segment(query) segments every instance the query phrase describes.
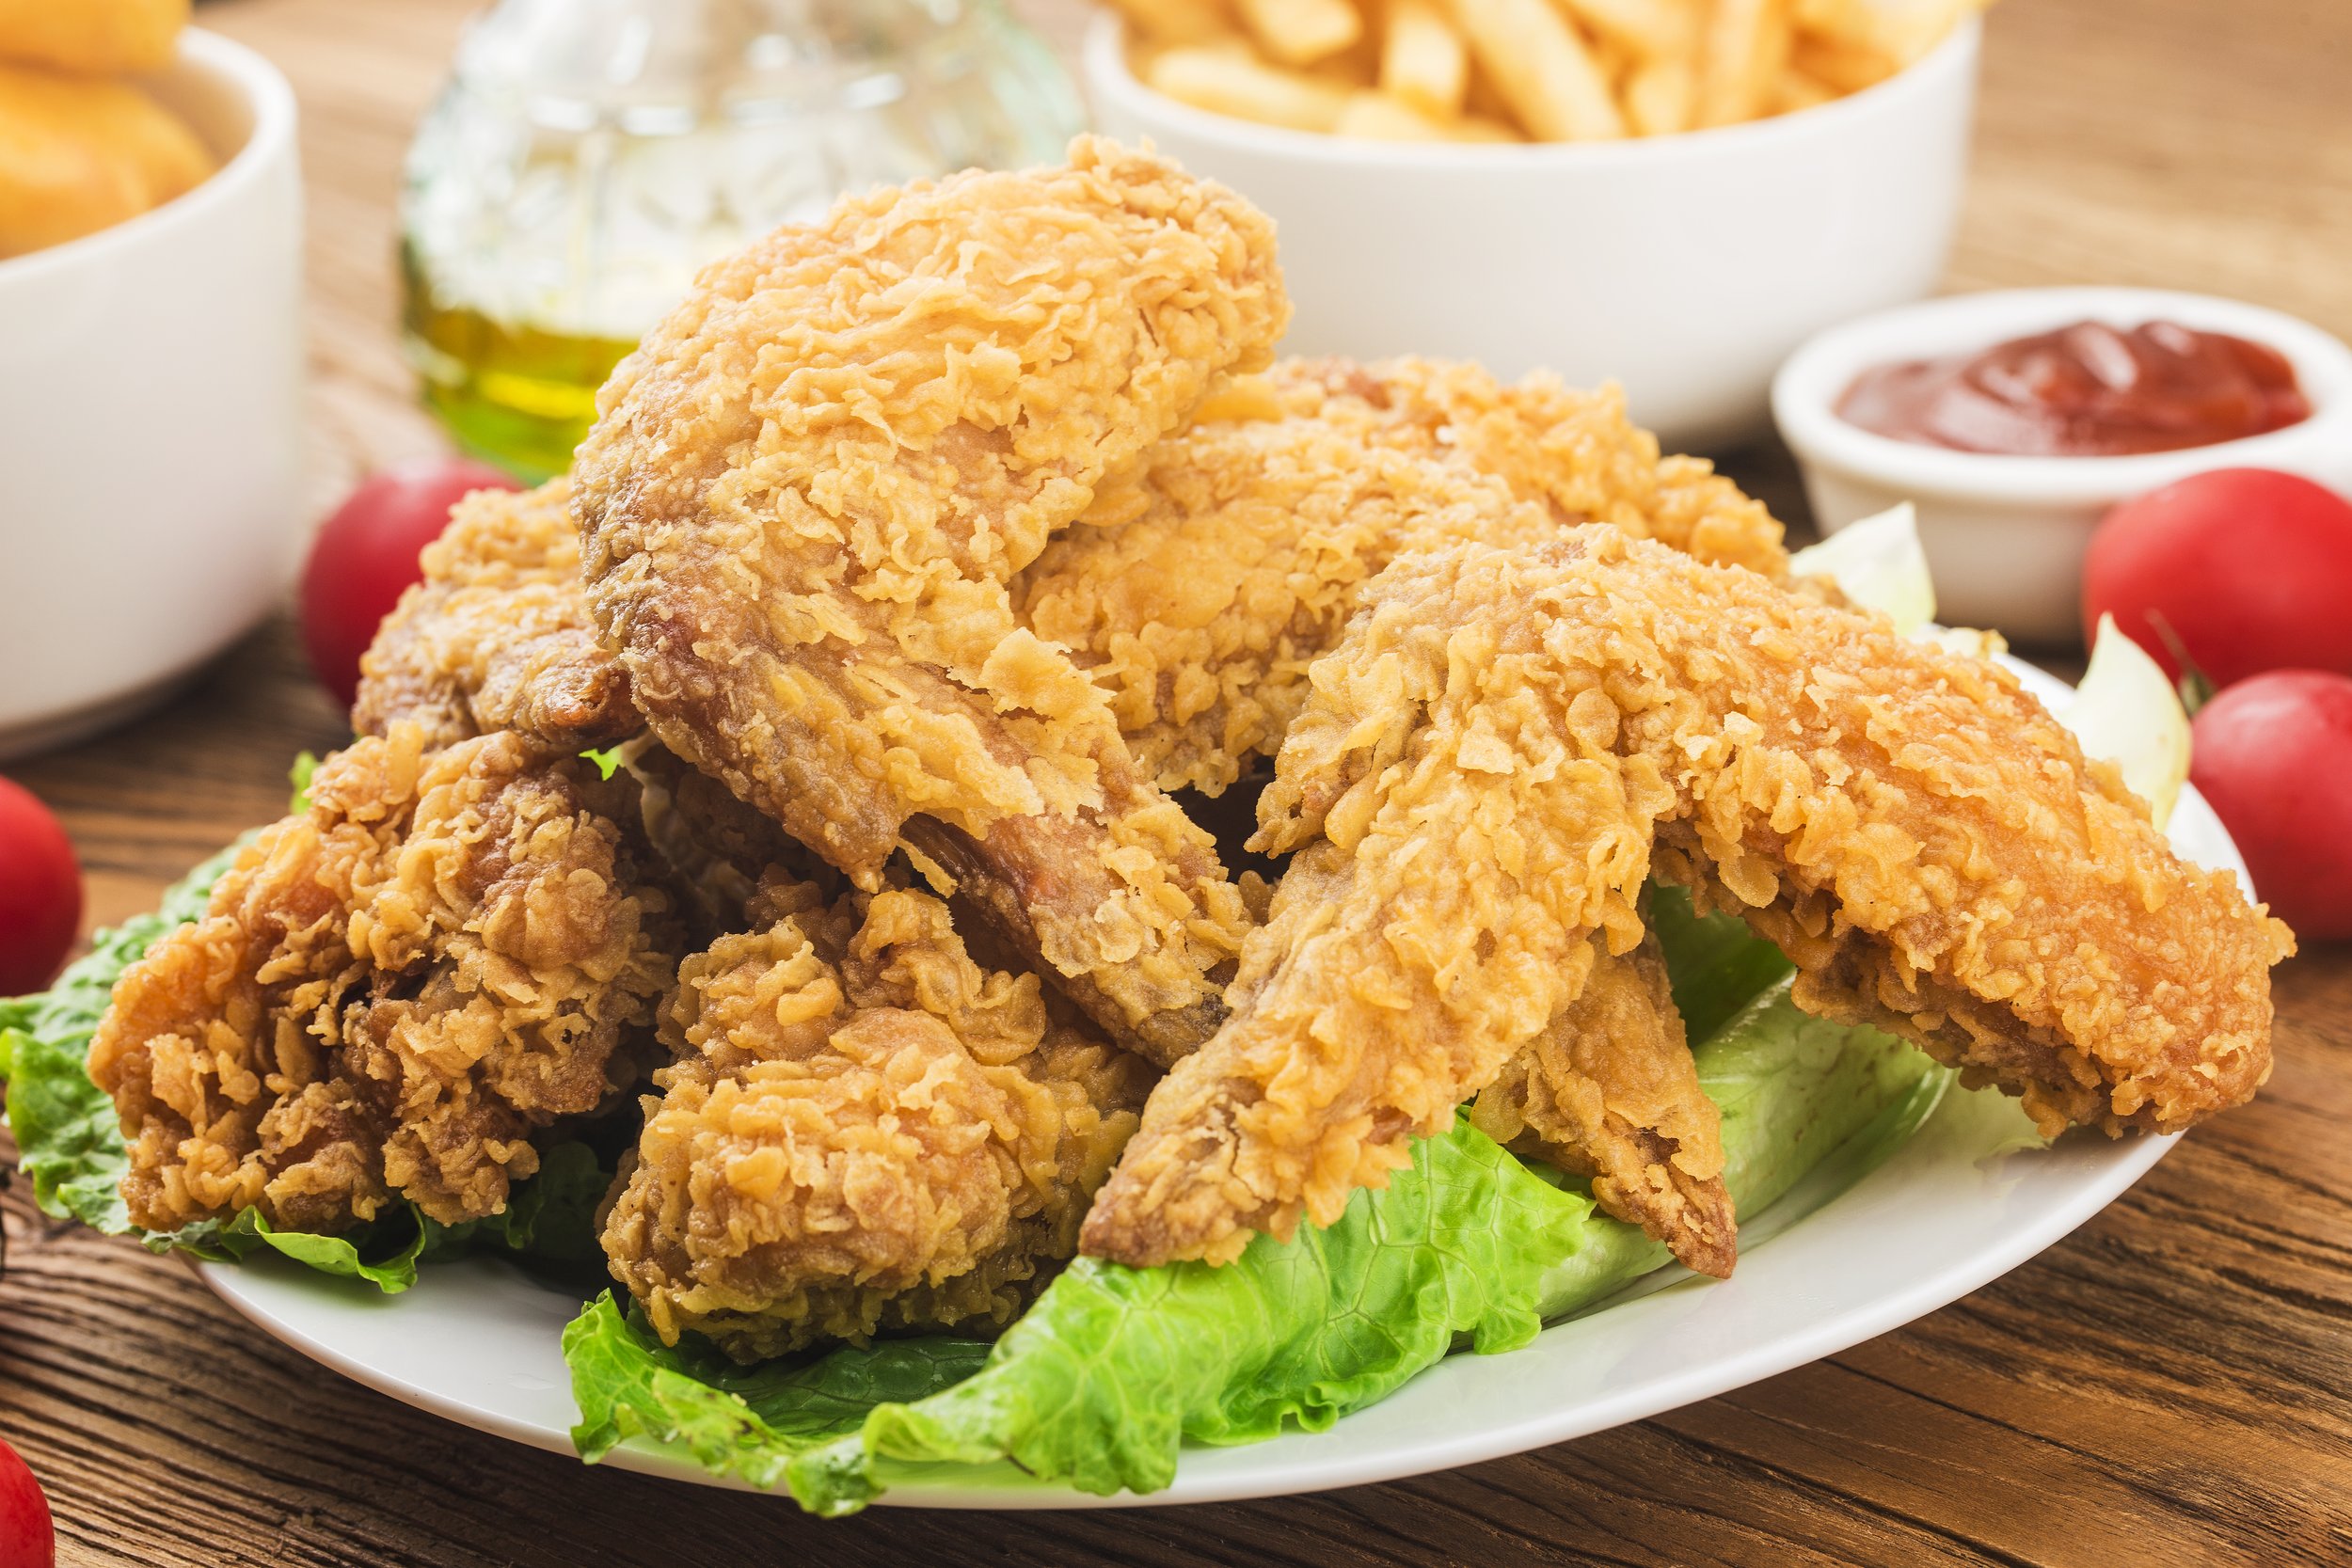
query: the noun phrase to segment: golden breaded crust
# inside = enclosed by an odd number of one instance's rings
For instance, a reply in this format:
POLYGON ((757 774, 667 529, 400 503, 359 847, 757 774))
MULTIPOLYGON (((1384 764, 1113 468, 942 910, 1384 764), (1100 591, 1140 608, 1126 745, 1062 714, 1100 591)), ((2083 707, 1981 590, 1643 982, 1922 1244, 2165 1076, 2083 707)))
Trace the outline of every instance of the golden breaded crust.
POLYGON ((429 755, 417 727, 404 724, 329 757, 312 778, 310 810, 267 829, 215 886, 204 918, 173 931, 123 974, 91 1046, 91 1078, 115 1098, 132 1150, 123 1192, 136 1224, 159 1231, 255 1207, 278 1227, 328 1232, 372 1217, 395 1195, 446 1224, 499 1212, 512 1182, 537 1169, 531 1135, 564 1117, 591 1111, 637 1072, 626 1037, 645 1027, 676 963, 667 898, 642 882, 620 830, 585 808, 568 772, 540 764, 516 736, 489 735, 429 755))
POLYGON ((1735 1210, 1724 1182, 1719 1111, 1701 1087, 1655 935, 1645 935, 1640 946, 1619 957, 1597 944, 1589 981, 1484 1088, 1466 1113, 1475 1127, 1519 1154, 1590 1179, 1600 1209, 1664 1242, 1686 1267, 1727 1278, 1737 1256, 1735 1210))
POLYGON ((1216 1020, 1216 968, 1229 962, 1246 917, 1206 839, 1135 769, 1102 694, 1061 651, 1015 625, 1004 586, 1114 473, 1186 416, 1228 372, 1260 369, 1287 318, 1267 221, 1247 203, 1158 158, 1081 137, 1066 167, 977 174, 845 199, 819 224, 787 228, 704 272, 691 296, 615 371, 576 464, 575 503, 592 606, 660 737, 871 890, 890 854, 910 842, 934 864, 963 850, 995 893, 982 903, 1014 924, 1067 991, 1119 1038, 1169 1057, 1193 1044, 1216 1020))
POLYGON ((678 990, 663 1008, 662 1037, 676 1053, 603 1229, 613 1275, 636 1296, 666 1342, 691 1329, 747 1362, 829 1338, 863 1341, 880 1331, 929 1328, 990 1333, 1004 1326, 1074 1247, 1079 1216, 1133 1129, 1150 1075, 1138 1061, 1052 1022, 1034 976, 984 971, 969 959, 936 898, 899 890, 827 908, 812 896, 776 902, 774 926, 726 938, 683 964, 678 990))
POLYGON ((629 700, 627 674, 602 646, 580 581, 579 539, 568 511, 569 481, 560 479, 529 492, 478 491, 458 502, 442 535, 422 552, 423 579, 407 590, 364 656, 352 723, 361 734, 383 735, 396 722, 415 721, 435 749, 490 731, 512 730, 555 757, 625 738, 644 724, 629 700))
POLYGON ((1791 942, 1804 1006, 1893 1026, 1971 1076, 2022 1095, 2039 1119, 2166 1132, 2249 1097, 2268 1073, 2268 966, 2292 949, 2286 928, 2246 903, 2233 878, 2182 863, 2109 768, 2087 763, 2073 737, 1997 667, 1899 638, 1883 619, 1808 603, 1754 573, 1712 567, 1597 526, 1529 553, 1464 546, 1399 560, 1367 594, 1367 608, 1313 673, 1314 696, 1291 730, 1261 809, 1262 847, 1298 851, 1313 892, 1277 891, 1273 919, 1247 946, 1228 1023, 1155 1090, 1140 1131, 1087 1221, 1085 1247, 1128 1263, 1233 1255, 1253 1228, 1285 1232, 1301 1213, 1328 1224, 1355 1186, 1379 1180, 1583 986, 1594 932, 1621 953, 1639 936, 1633 904, 1655 835, 1764 928, 1819 929, 1814 942, 1791 942))

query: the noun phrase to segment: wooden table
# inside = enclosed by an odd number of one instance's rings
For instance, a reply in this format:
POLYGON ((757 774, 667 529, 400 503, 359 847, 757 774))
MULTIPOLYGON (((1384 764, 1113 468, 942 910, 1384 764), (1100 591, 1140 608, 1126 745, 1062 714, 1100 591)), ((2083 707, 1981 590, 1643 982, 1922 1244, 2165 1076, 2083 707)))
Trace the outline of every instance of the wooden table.
MULTIPOLYGON (((690 1489, 579 1465, 470 1433, 347 1383, 247 1328, 174 1262, 39 1219, 19 1191, 7 1198, 8 1273, 0 1286, 0 1426, 47 1484, 68 1564, 679 1568, 679 1564, 1196 1563, 2018 1564, 2352 1563, 2352 953, 2309 952, 2278 972, 2278 1073, 2260 1102, 2199 1132, 2124 1200, 2031 1265, 1907 1329, 1740 1392, 1570 1445, 1398 1484, 1253 1504, 1119 1513, 973 1516, 891 1511, 818 1524, 778 1500, 690 1489)), ((2010 0, 1993 24, 1977 173, 1955 284, 2100 280, 2174 285, 2258 298, 2352 335, 2352 128, 2341 105, 2352 7, 2314 0, 2010 0)), ((391 334, 390 203, 399 154, 445 60, 466 0, 224 0, 205 20, 273 55, 294 77, 306 112, 319 496, 331 498, 358 467, 434 444, 391 334)), ((286 759, 346 733, 279 624, 240 647, 171 709, 119 734, 14 770, 66 816, 88 870, 92 919, 108 923, 151 904, 160 885, 235 832, 282 810, 286 759)), ((1036 0, 1042 26, 1066 41, 1074 0, 1036 0)), ((1772 453, 1737 465, 1775 484, 1772 453)))

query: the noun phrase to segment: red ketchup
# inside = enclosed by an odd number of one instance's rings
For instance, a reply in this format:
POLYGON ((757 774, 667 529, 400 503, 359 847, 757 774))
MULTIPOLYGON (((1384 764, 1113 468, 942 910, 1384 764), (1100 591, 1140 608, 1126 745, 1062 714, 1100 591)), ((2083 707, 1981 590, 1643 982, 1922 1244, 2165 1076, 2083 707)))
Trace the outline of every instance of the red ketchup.
POLYGON ((2115 456, 2201 447, 2255 436, 2301 422, 2312 413, 2290 361, 2266 345, 2159 321, 2123 330, 2090 321, 1997 344, 1978 354, 1879 366, 1857 377, 1836 409, 1849 423, 1896 439, 1973 452, 2037 456, 2115 456))

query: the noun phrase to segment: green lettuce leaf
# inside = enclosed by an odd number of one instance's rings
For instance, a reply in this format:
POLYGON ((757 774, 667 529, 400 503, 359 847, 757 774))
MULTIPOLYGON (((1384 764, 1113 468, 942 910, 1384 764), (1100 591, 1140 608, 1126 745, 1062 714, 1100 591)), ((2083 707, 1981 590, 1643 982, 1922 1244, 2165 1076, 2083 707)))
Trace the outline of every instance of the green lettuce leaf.
POLYGON ((398 1294, 416 1284, 418 1264, 434 1227, 412 1208, 405 1207, 354 1231, 333 1236, 279 1230, 250 1207, 227 1221, 207 1221, 169 1232, 139 1232, 142 1243, 154 1252, 183 1251, 208 1261, 239 1261, 264 1246, 320 1273, 363 1280, 388 1294, 398 1294))
MULTIPOLYGON (((1312 1431, 1381 1398, 1446 1353, 1458 1331, 1481 1353, 1524 1344, 1538 1323, 1591 1305, 1661 1267, 1668 1254, 1638 1229, 1597 1213, 1586 1195, 1549 1188, 1466 1125, 1416 1146, 1416 1163, 1382 1194, 1359 1193, 1338 1226, 1282 1245, 1261 1236, 1236 1263, 1214 1270, 1192 1264, 1137 1271, 1081 1259, 1043 1294, 971 1381, 915 1405, 878 1407, 859 1433, 789 1460, 785 1475, 803 1506, 828 1515, 856 1511, 880 1493, 896 1465, 1011 1461, 1025 1472, 1093 1492, 1156 1490, 1171 1479, 1181 1439, 1227 1444, 1258 1440, 1292 1424, 1312 1431)), ((1891 1117, 1915 1126, 1931 1105, 1943 1073, 1908 1046, 1875 1031, 1825 1024, 1794 1009, 1784 982, 1754 1002, 1697 1052, 1702 1082, 1724 1107, 1728 1184, 1743 1214, 1756 1214, 1842 1144, 1891 1117)))
POLYGON ((1708 1040, 1764 990, 1793 973, 1793 966, 1773 943, 1754 934, 1744 923, 1727 914, 1697 915, 1686 889, 1655 883, 1650 890, 1649 925, 1659 939, 1668 969, 1673 998, 1692 1044, 1708 1040))
MULTIPOLYGON (((1907 1044, 1873 1029, 1845 1026, 1810 1017, 1794 1006, 1786 977, 1755 999, 1694 1053, 1702 1087, 1722 1113, 1725 1184, 1740 1216, 1742 1249, 1757 1243, 1796 1217, 1772 1208, 1826 1161, 1839 1168, 1838 1191, 1868 1172, 1933 1111, 1952 1075, 1907 1044)), ((1637 1227, 1597 1216, 1543 1279, 1539 1310, 1549 1322, 1590 1307, 1671 1261, 1669 1251, 1637 1227)))
POLYGON ((856 1432, 874 1408, 920 1401, 972 1375, 991 1354, 985 1342, 943 1337, 882 1341, 866 1349, 843 1348, 815 1361, 739 1368, 706 1349, 664 1347, 633 1308, 626 1315, 609 1294, 596 1299, 565 1331, 562 1342, 582 1418, 571 1435, 582 1457, 593 1464, 628 1437, 642 1435, 682 1449, 712 1474, 736 1476, 764 1488, 774 1485, 791 1457, 818 1443, 856 1432))

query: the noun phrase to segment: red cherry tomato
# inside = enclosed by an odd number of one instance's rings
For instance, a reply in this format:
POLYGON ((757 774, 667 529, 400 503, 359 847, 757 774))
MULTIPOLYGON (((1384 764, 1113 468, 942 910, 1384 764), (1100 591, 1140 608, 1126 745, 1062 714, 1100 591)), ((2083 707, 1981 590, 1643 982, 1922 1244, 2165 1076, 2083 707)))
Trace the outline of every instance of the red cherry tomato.
POLYGON ((304 640, 315 673, 346 707, 356 696, 360 657, 405 589, 421 579, 420 552, 444 531, 451 507, 467 493, 481 489, 515 489, 517 482, 499 470, 464 458, 421 460, 389 467, 362 482, 319 530, 300 584, 304 640))
POLYGON ((39 1482, 12 1448, 0 1441, 0 1568, 56 1568, 56 1544, 52 1515, 39 1482))
POLYGON ((2192 779, 2229 829, 2252 874, 2257 894, 2307 942, 2352 938, 2352 678, 2332 672, 2283 671, 2263 673, 2223 690, 2200 710, 2193 722, 2192 779))
POLYGON ((70 839, 55 816, 36 796, 0 776, 0 997, 24 994, 44 989, 56 975, 76 940, 83 906, 79 868, 70 839))
POLYGON ((2110 512, 2090 544, 2084 577, 2084 621, 2088 641, 2102 613, 2113 612, 2120 627, 2178 679, 2182 653, 2219 687, 2269 669, 2352 669, 2352 503, 2306 479, 2269 470, 2240 468, 2201 473, 2120 505, 2110 512))

